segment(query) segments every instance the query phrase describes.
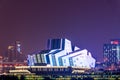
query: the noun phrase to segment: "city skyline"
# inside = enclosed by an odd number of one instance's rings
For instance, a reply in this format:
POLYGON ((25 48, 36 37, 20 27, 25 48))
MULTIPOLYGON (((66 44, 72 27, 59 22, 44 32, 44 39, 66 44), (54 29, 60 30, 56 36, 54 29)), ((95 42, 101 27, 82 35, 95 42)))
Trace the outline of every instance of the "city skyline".
POLYGON ((72 41, 74 45, 78 46, 79 48, 83 49, 85 48, 89 50, 98 61, 103 61, 103 44, 109 42, 110 39, 113 39, 120 38, 120 30, 119 32, 120 26, 120 14, 120 1, 118 0, 112 1, 114 0, 104 0, 98 1, 94 0, 90 1, 89 0, 81 1, 83 0, 77 1, 41 1, 37 0, 35 1, 31 0, 27 1, 22 0, 18 1, 14 0, 11 1, 7 0, 1 0, 0 3, 0 55, 4 54, 7 49, 7 47, 13 43, 15 42, 13 41, 20 40, 21 42, 21 49, 23 53, 28 54, 35 51, 41 50, 46 48, 46 44, 45 44, 49 38, 67 38, 72 41))

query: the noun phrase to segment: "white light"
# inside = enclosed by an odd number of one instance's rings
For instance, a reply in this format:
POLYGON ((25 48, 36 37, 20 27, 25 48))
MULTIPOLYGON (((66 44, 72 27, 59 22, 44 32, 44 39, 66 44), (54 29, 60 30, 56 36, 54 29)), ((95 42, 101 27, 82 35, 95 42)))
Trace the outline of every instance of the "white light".
POLYGON ((20 47, 20 44, 17 44, 18 47, 20 47))

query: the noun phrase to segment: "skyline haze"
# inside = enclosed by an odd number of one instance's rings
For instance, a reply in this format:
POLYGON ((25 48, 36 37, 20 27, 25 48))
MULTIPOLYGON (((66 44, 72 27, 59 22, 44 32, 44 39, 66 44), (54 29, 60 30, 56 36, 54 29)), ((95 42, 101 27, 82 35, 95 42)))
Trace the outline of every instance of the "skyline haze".
POLYGON ((48 39, 51 38, 65 38, 69 39, 72 43, 82 49, 88 49, 92 54, 94 58, 98 61, 103 61, 103 44, 105 43, 109 43, 111 39, 119 39, 120 37, 120 8, 120 1, 118 0, 99 0, 101 1, 93 0, 74 0, 76 1, 68 0, 70 1, 64 0, 57 1, 55 0, 48 0, 42 1, 38 0, 32 1, 34 0, 18 0, 20 1, 12 0, 0 0, 0 55, 5 54, 8 46, 14 44, 15 40, 20 40, 21 42, 22 49, 23 53, 27 54, 31 53, 35 51, 46 49, 47 44, 46 44, 48 39))

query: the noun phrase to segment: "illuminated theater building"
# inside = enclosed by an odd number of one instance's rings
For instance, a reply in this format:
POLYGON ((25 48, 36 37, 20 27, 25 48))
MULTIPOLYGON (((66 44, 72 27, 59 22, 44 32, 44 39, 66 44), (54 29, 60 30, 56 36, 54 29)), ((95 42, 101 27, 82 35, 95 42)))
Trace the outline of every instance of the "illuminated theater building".
POLYGON ((78 66, 87 68, 88 67, 90 68, 95 67, 95 59, 92 57, 90 52, 85 49, 81 50, 81 49, 75 46, 73 46, 70 40, 62 38, 63 39, 49 39, 48 42, 47 46, 47 50, 39 51, 41 52, 36 52, 32 54, 28 55, 28 65, 30 66, 34 66, 38 64, 39 65, 44 64, 52 66, 78 66))
POLYGON ((96 59, 92 58, 90 51, 89 53, 86 49, 82 50, 78 50, 74 51, 67 55, 60 57, 63 63, 63 66, 78 66, 86 68, 91 68, 92 66, 92 69, 95 65, 95 60, 96 59))

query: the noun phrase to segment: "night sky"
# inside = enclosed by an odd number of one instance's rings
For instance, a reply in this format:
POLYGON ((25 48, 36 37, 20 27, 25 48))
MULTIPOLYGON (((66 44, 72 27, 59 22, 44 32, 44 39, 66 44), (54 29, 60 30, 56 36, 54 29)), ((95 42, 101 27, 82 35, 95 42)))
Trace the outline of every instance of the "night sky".
POLYGON ((82 49, 86 48, 87 49, 92 53, 93 57, 97 59, 97 61, 103 61, 103 44, 105 43, 109 43, 111 38, 112 39, 120 38, 120 0, 0 0, 0 55, 5 54, 8 45, 12 45, 16 40, 20 40, 21 42, 22 47, 21 47, 24 54, 28 54, 35 51, 39 50, 46 49, 47 39, 52 38, 66 38, 72 41, 72 43, 82 49))

